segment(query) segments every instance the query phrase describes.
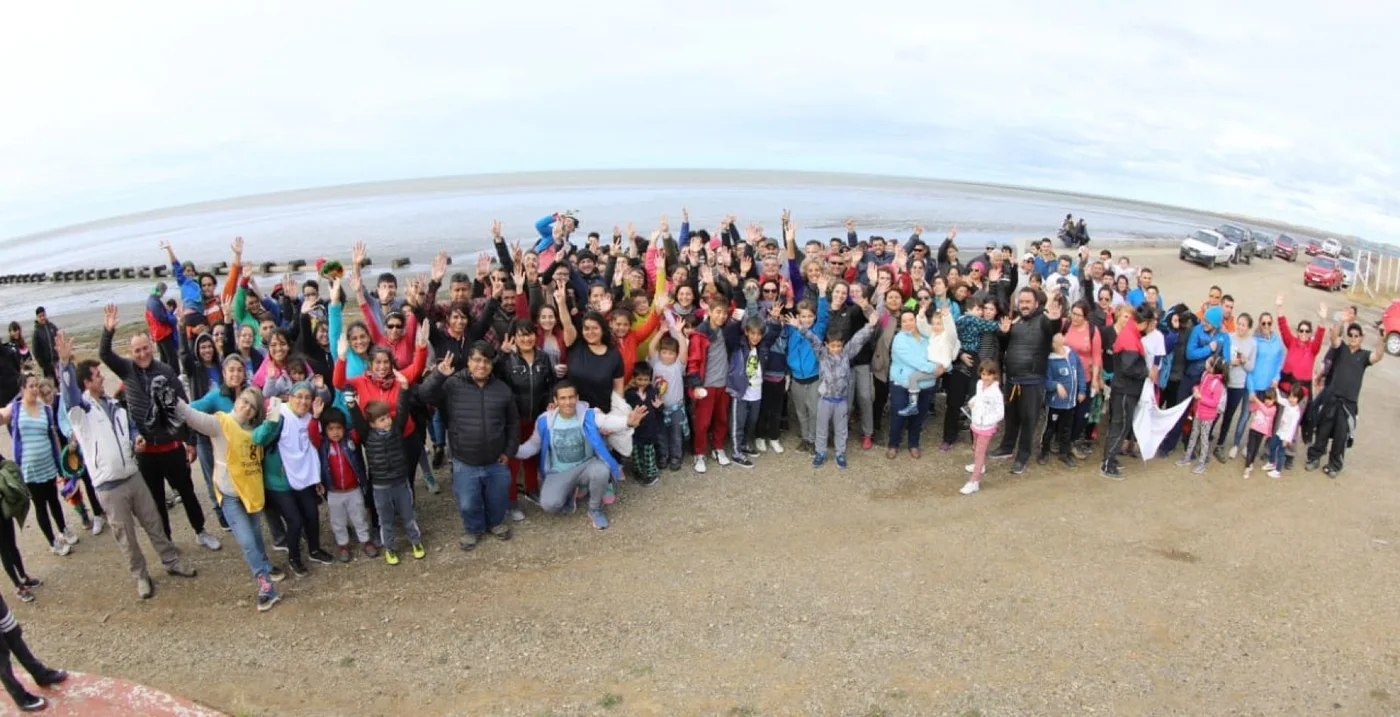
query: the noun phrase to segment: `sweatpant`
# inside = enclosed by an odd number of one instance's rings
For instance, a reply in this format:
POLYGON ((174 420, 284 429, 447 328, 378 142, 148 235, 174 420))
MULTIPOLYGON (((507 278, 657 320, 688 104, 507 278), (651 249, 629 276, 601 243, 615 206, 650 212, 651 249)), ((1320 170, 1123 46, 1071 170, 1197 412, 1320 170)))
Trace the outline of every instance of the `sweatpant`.
POLYGON ((996 452, 1000 454, 1014 454, 1014 460, 1018 463, 1025 463, 1030 459, 1045 394, 1043 383, 1033 384, 1012 384, 1005 408, 1005 429, 1001 443, 996 452))
POLYGON ((865 437, 872 436, 874 432, 874 381, 871 367, 869 363, 862 365, 852 365, 850 388, 847 398, 849 402, 853 401, 851 410, 855 411, 859 414, 861 435, 865 437))
POLYGON ((55 478, 39 483, 26 483, 32 502, 37 523, 46 540, 48 545, 53 545, 56 539, 55 524, 59 533, 65 533, 67 529, 62 512, 62 507, 58 497, 57 484, 55 478))
POLYGON ((1075 408, 1053 408, 1048 410, 1048 415, 1039 450, 1040 455, 1045 456, 1051 452, 1053 442, 1058 443, 1058 456, 1064 460, 1070 457, 1075 408))
MULTIPOLYGON (((285 491, 266 489, 265 493, 266 511, 270 516, 270 523, 280 520, 285 531, 283 545, 287 548, 289 561, 293 563, 301 563, 301 542, 303 527, 301 512, 292 491, 285 491)), ((274 531, 273 539, 275 544, 276 536, 274 531)))
POLYGON ((179 495, 189 523, 197 534, 205 532, 205 517, 193 487, 190 467, 186 461, 183 446, 171 451, 138 453, 136 457, 139 469, 158 507, 167 538, 171 536, 169 517, 165 501, 166 494, 165 485, 169 484, 179 495))
POLYGON ((1320 407, 1320 414, 1313 441, 1307 451, 1307 462, 1319 462, 1324 453, 1328 454, 1327 467, 1336 473, 1343 469, 1346 448, 1350 433, 1350 417, 1355 415, 1355 406, 1346 404, 1339 398, 1323 398, 1333 405, 1324 405, 1320 407))
POLYGON ((694 400, 695 422, 695 429, 693 437, 693 450, 695 456, 705 456, 711 448, 718 451, 724 449, 724 444, 729 428, 729 413, 730 397, 724 387, 706 387, 706 397, 694 400))
POLYGON ((786 411, 786 392, 785 379, 771 380, 765 378, 762 383, 762 389, 759 413, 759 421, 757 431, 757 438, 769 441, 778 441, 781 436, 781 426, 783 417, 786 411))
MULTIPOLYGON (((538 459, 534 458, 524 460, 511 458, 508 465, 510 476, 508 492, 508 502, 511 507, 516 507, 518 500, 518 493, 519 489, 516 476, 521 474, 527 495, 534 495, 539 491, 538 459)), ((522 444, 528 440, 535 429, 535 417, 521 420, 519 431, 519 439, 522 444)))
POLYGON ((834 425, 835 451, 837 455, 844 455, 848 438, 849 402, 843 397, 822 397, 819 402, 817 416, 815 447, 815 454, 823 455, 827 453, 829 432, 834 425))
POLYGON ((759 422, 761 400, 747 401, 734 396, 731 400, 731 427, 732 455, 739 456, 746 448, 753 448, 759 422))
POLYGON ((161 562, 168 569, 180 568, 180 553, 170 539, 165 535, 155 501, 143 480, 134 477, 115 483, 107 483, 102 486, 110 523, 115 540, 127 563, 130 576, 136 580, 149 579, 146 560, 138 540, 138 528, 145 533, 161 562))
POLYGON ((413 494, 406 479, 395 484, 387 486, 373 485, 374 503, 380 519, 380 531, 381 543, 385 550, 396 550, 396 540, 394 524, 396 520, 401 520, 411 544, 421 544, 422 535, 416 519, 413 503, 413 494))
POLYGON ((945 415, 943 421, 942 442, 952 444, 956 442, 960 432, 962 417, 961 408, 966 405, 970 397, 969 392, 972 382, 972 377, 958 370, 946 371, 943 377, 946 395, 945 415))
POLYGON ((659 477, 660 469, 659 457, 660 453, 660 445, 655 443, 639 443, 634 441, 633 453, 631 459, 634 473, 639 479, 648 480, 659 477))
POLYGON ((1196 458, 1196 452, 1199 447, 1199 464, 1204 466, 1210 455, 1210 435, 1214 426, 1218 422, 1219 417, 1208 420, 1204 420, 1197 416, 1194 421, 1192 430, 1186 448, 1185 459, 1189 461, 1196 458))
POLYGON ((601 459, 595 456, 587 461, 568 470, 546 474, 541 489, 540 507, 547 512, 554 513, 561 512, 571 505, 576 488, 585 488, 588 492, 589 510, 602 510, 603 498, 611 479, 610 469, 601 459))
POLYGON ((0 517, 0 564, 16 588, 20 587, 23 580, 28 578, 16 540, 15 522, 13 518, 0 517))
POLYGON ((817 421, 817 413, 819 377, 815 377, 809 381, 805 383, 796 379, 792 380, 789 387, 790 399, 794 407, 797 417, 802 440, 815 444, 815 432, 817 421))
POLYGON ((1108 431, 1104 447, 1104 457, 1102 465, 1105 469, 1118 466, 1117 458, 1122 452, 1124 441, 1129 437, 1133 418, 1139 401, 1140 395, 1114 389, 1110 394, 1109 402, 1110 408, 1110 417, 1108 431))
POLYGON ((370 531, 363 496, 358 487, 353 489, 342 491, 327 490, 326 496, 329 517, 334 538, 338 547, 346 547, 349 542, 349 526, 353 525, 358 541, 362 544, 370 543, 370 531))

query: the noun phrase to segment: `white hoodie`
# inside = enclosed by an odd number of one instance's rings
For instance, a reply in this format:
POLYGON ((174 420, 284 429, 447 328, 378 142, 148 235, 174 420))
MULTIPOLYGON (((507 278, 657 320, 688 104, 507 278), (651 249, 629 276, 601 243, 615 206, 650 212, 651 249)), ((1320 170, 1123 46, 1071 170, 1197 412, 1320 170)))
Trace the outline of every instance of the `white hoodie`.
POLYGON ((998 382, 993 382, 985 387, 979 377, 976 392, 970 402, 971 424, 973 429, 982 431, 995 430, 1004 417, 1004 400, 998 382))

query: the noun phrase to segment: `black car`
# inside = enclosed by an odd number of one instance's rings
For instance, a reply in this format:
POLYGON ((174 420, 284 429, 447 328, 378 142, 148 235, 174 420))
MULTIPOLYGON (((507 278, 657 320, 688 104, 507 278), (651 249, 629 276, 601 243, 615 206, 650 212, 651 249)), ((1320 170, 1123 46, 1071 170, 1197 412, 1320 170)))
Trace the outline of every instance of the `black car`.
POLYGON ((1231 263, 1242 263, 1251 264, 1256 251, 1256 242, 1250 230, 1238 225, 1226 223, 1216 227, 1215 231, 1228 241, 1237 245, 1236 255, 1231 259, 1231 263))

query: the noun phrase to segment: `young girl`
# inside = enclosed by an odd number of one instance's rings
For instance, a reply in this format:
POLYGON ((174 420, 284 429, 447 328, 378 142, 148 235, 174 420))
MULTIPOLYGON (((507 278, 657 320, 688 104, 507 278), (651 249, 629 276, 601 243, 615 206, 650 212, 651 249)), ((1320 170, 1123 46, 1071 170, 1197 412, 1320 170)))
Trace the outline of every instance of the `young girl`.
POLYGON ((1275 389, 1271 387, 1250 398, 1250 433, 1248 439, 1245 460, 1244 479, 1250 478, 1254 463, 1264 439, 1275 433, 1275 418, 1277 411, 1277 397, 1275 389))
POLYGON ((1205 371, 1200 383, 1192 392, 1196 402, 1194 409, 1194 422, 1184 457, 1177 461, 1175 465, 1183 467, 1191 464, 1198 448, 1200 454, 1192 473, 1204 474, 1208 457, 1211 431, 1218 416, 1225 397, 1225 386, 1223 376, 1226 364, 1212 356, 1207 359, 1205 371))
POLYGON ((1308 389, 1301 383, 1295 383, 1289 391, 1287 402, 1281 407, 1275 433, 1270 437, 1268 450, 1269 460, 1264 469, 1270 478, 1278 479, 1285 465, 1287 454, 1287 448, 1293 444, 1302 417, 1302 403, 1308 389))
POLYGON ((996 362, 984 359, 979 368, 980 379, 973 396, 967 403, 974 442, 974 463, 965 466, 971 477, 959 492, 964 495, 969 495, 980 490, 980 479, 984 472, 988 447, 1004 416, 1005 407, 1000 387, 1000 372, 996 362))

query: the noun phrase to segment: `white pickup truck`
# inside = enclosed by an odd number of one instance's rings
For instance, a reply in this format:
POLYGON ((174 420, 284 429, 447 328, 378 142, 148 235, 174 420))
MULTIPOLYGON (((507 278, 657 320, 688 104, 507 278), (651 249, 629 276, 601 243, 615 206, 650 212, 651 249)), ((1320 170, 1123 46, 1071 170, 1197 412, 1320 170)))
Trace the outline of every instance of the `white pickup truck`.
POLYGON ((1323 241, 1321 245, 1321 254, 1335 258, 1341 256, 1342 248, 1340 242, 1332 238, 1328 238, 1323 241))
POLYGON ((1237 252, 1238 246, 1214 230, 1196 230, 1182 242, 1179 252, 1179 259, 1202 264, 1208 268, 1213 268, 1218 263, 1230 265, 1237 252))

